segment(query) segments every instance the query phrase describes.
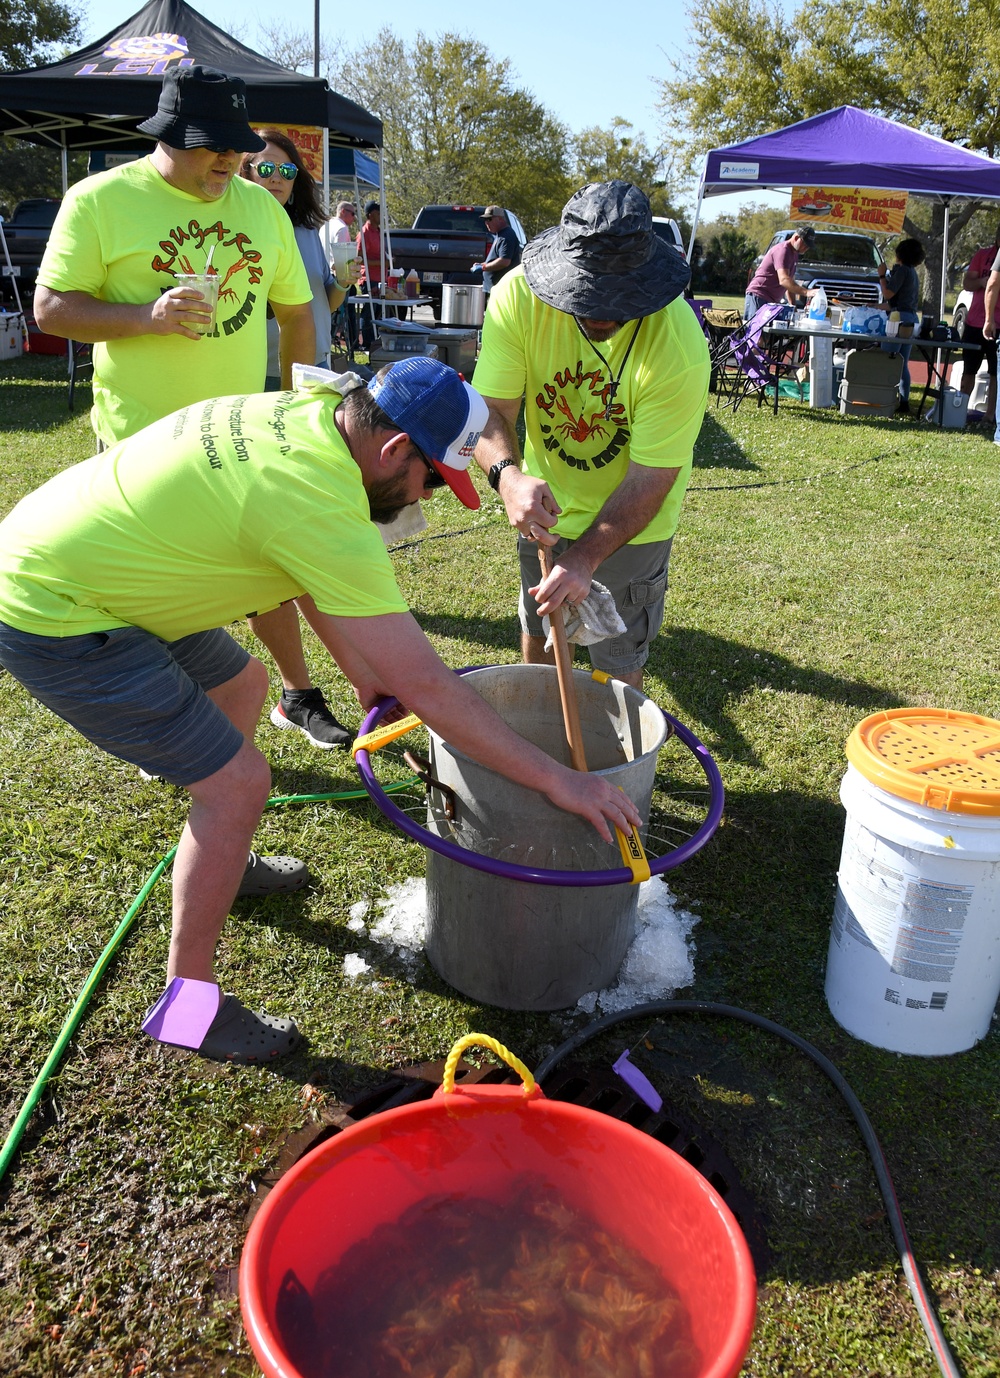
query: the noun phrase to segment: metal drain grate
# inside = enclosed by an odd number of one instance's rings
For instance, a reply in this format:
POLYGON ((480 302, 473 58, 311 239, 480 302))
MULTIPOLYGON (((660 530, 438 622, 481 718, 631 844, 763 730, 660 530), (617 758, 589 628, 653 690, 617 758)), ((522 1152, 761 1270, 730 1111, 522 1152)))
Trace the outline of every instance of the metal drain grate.
MULTIPOLYGON (((719 1144, 684 1115, 666 1104, 654 1114, 614 1073, 577 1064, 560 1065, 542 1085, 549 1099, 576 1104, 616 1118, 651 1136, 685 1158, 718 1191, 744 1232, 759 1278, 771 1262, 762 1215, 740 1182, 735 1168, 719 1144)), ((445 1064, 443 1060, 401 1069, 377 1087, 360 1093, 355 1099, 322 1108, 318 1121, 289 1136, 273 1168, 257 1181, 255 1198, 244 1223, 247 1228, 271 1189, 305 1153, 354 1124, 396 1107, 427 1101, 441 1084, 445 1064)), ((457 1082, 496 1084, 518 1081, 509 1068, 493 1066, 477 1068, 461 1060, 457 1068, 457 1082)), ((219 1292, 236 1294, 236 1269, 226 1270, 216 1279, 219 1292)))

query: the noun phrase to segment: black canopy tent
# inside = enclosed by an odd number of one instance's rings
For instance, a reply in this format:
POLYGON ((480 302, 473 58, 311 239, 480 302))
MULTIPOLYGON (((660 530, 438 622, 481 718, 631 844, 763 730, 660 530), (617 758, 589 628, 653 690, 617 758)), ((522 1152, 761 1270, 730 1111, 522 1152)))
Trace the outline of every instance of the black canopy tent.
POLYGON ((136 132, 136 126, 154 112, 163 75, 169 66, 199 63, 218 68, 246 82, 249 120, 253 124, 272 122, 308 125, 328 129, 330 144, 373 148, 382 147, 382 122, 360 106, 331 90, 326 80, 295 73, 254 52, 211 23, 184 0, 150 0, 141 10, 102 38, 58 62, 24 71, 0 74, 0 133, 61 151, 137 147, 153 141, 136 132))

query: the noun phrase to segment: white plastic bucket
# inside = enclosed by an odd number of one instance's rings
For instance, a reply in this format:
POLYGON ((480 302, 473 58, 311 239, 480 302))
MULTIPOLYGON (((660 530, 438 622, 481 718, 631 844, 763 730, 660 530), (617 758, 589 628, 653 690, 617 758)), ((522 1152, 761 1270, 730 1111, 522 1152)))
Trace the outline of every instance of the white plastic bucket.
POLYGON ((840 789, 847 816, 827 965, 825 992, 831 1013, 849 1033, 878 1047, 897 1052, 929 1056, 952 1054, 969 1049, 987 1034, 1000 991, 1000 817, 926 807, 881 790, 850 764, 840 789))

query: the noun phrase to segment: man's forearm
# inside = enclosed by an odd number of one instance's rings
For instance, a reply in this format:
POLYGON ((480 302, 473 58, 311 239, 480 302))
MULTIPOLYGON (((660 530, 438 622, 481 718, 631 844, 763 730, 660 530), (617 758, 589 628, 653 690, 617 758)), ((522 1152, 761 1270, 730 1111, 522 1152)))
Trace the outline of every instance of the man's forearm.
POLYGON ((129 338, 152 333, 151 304, 105 302, 80 291, 60 292, 38 285, 33 301, 36 322, 45 333, 85 343, 92 343, 129 338))
POLYGON ((511 460, 520 468, 522 458, 516 430, 516 421, 520 406, 520 399, 500 403, 495 399, 487 398, 489 418, 475 450, 475 460, 486 475, 492 466, 505 460, 511 460))
POLYGON ((998 298, 1000 298, 1000 272, 991 272, 984 295, 985 323, 989 324, 994 322, 998 298))
POLYGON ((316 339, 311 310, 307 307, 304 314, 296 314, 284 322, 279 321, 279 354, 282 389, 289 389, 292 384, 292 365, 297 362, 309 365, 314 364, 316 357, 316 339))
POLYGON ((608 498, 591 524, 570 547, 574 557, 584 559, 592 572, 612 554, 644 531, 656 517, 680 473, 680 468, 662 470, 633 466, 622 483, 608 498))

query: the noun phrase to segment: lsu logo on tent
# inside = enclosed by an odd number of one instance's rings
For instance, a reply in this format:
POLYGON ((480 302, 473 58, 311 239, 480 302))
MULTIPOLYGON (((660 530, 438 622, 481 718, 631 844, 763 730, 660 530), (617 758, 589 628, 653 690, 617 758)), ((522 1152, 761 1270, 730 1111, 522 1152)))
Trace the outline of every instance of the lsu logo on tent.
POLYGON ((163 75, 173 62, 180 66, 192 66, 194 59, 188 56, 188 41, 179 34, 161 33, 121 37, 111 41, 103 51, 101 59, 115 63, 110 69, 97 62, 86 62, 75 75, 163 75))

